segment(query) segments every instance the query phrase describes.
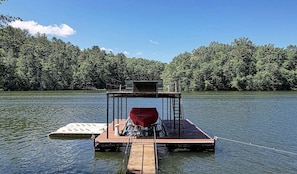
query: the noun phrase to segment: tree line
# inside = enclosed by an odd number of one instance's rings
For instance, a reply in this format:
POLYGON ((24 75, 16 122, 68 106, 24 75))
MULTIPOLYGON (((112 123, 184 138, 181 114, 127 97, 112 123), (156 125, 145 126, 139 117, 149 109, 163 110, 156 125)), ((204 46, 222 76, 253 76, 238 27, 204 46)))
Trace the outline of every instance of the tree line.
POLYGON ((192 52, 187 52, 177 55, 169 64, 142 58, 128 58, 122 53, 114 54, 101 49, 97 46, 83 50, 69 42, 65 42, 54 37, 50 41, 44 34, 30 35, 27 31, 5 26, 0 29, 0 89, 7 90, 51 90, 74 89, 90 89, 117 88, 119 84, 124 85, 126 80, 147 79, 156 80, 163 79, 164 84, 174 84, 178 81, 183 91, 227 90, 297 90, 297 46, 290 45, 285 48, 278 48, 271 44, 265 45, 257 46, 247 38, 240 38, 236 39, 230 44, 224 44, 216 42, 212 42, 207 46, 202 46, 193 50, 192 52))
POLYGON ((167 83, 172 83, 175 81, 179 81, 183 91, 184 90, 202 91, 207 90, 263 90, 267 91, 284 90, 297 90, 297 46, 290 45, 285 48, 278 48, 271 44, 257 46, 254 44, 247 38, 239 38, 234 40, 231 44, 224 44, 216 42, 212 42, 207 46, 202 46, 192 51, 192 53, 186 52, 177 56, 166 66, 164 71, 161 76, 167 83))
POLYGON ((124 84, 125 80, 138 79, 160 79, 160 75, 163 71, 165 67, 165 63, 141 58, 127 58, 123 53, 115 54, 111 52, 108 53, 97 46, 87 49, 82 50, 69 42, 66 43, 63 41, 54 37, 50 40, 43 34, 38 34, 34 36, 30 35, 26 30, 21 30, 8 26, 0 28, 0 89, 7 90, 51 90, 74 89, 92 89, 117 88, 120 84, 124 84))
MULTIPOLYGON (((111 51, 108 53, 97 46, 87 49, 82 50, 69 42, 66 43, 61 40, 54 37, 50 40, 43 34, 39 34, 35 36, 30 35, 27 31, 14 28, 7 26, 10 22, 21 18, 0 14, 0 90, 50 90, 73 89, 100 89, 108 87, 114 88, 124 84, 125 80, 146 79, 156 80, 163 79, 164 84, 173 84, 177 82, 183 91, 225 90, 297 90, 297 45, 290 45, 285 48, 279 48, 271 44, 257 46, 247 38, 240 38, 236 39, 230 44, 224 44, 216 42, 212 42, 207 46, 202 46, 190 52, 186 52, 178 55, 168 64, 157 61, 149 60, 142 58, 128 58, 122 53, 114 55, 111 51)), ((0 0, 0 4, 6 0, 0 0)))

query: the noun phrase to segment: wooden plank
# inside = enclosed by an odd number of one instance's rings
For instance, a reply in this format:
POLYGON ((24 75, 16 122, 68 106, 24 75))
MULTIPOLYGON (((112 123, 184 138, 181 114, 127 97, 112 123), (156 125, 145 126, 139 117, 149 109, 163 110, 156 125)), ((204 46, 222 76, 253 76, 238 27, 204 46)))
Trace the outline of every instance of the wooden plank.
MULTIPOLYGON (((166 137, 158 137, 156 140, 157 143, 209 143, 214 143, 214 139, 211 138, 206 134, 198 128, 196 126, 192 125, 187 121, 185 121, 185 128, 182 133, 180 138, 176 136, 176 132, 171 132, 173 131, 169 129, 168 136, 166 137)), ((106 131, 105 131, 95 139, 95 142, 99 142, 104 143, 104 142, 117 143, 125 143, 129 141, 129 137, 127 136, 118 136, 114 134, 113 127, 113 123, 111 123, 108 128, 109 132, 109 137, 107 140, 106 135, 106 131)), ((136 142, 154 142, 153 138, 141 138, 132 137, 133 141, 136 142)), ((119 124, 119 130, 122 130, 124 126, 126 120, 122 119, 123 120, 115 120, 114 122, 115 124, 119 124)), ((169 124, 167 120, 166 119, 165 124, 169 124)))
MULTIPOLYGON (((168 132, 168 136, 164 137, 159 137, 155 140, 157 144, 163 144, 175 147, 196 147, 201 146, 202 148, 206 147, 210 149, 213 148, 214 150, 215 143, 215 139, 211 138, 203 131, 188 120, 184 120, 184 124, 185 128, 182 129, 181 136, 177 136, 176 130, 172 130, 170 127, 170 121, 164 120, 165 125, 169 127, 168 132)), ((96 137, 95 142, 95 149, 100 149, 100 147, 106 148, 111 144, 115 146, 119 147, 123 146, 130 141, 132 142, 145 143, 153 143, 154 141, 153 137, 135 137, 123 136, 115 135, 113 125, 119 124, 119 130, 122 130, 125 124, 126 119, 117 119, 110 124, 108 129, 109 133, 109 138, 107 139, 106 133, 108 132, 104 131, 103 133, 96 137)))
POLYGON ((143 173, 155 173, 156 169, 155 158, 155 152, 154 145, 152 142, 151 144, 147 144, 143 146, 145 147, 144 150, 144 154, 143 158, 144 164, 143 169, 143 173))
POLYGON ((143 146, 140 144, 132 144, 131 148, 130 155, 128 163, 128 167, 127 168, 128 173, 142 173, 143 157, 143 146))
POLYGON ((154 144, 152 143, 132 143, 127 169, 127 173, 144 173, 142 174, 148 173, 152 174, 156 172, 155 159, 154 144))

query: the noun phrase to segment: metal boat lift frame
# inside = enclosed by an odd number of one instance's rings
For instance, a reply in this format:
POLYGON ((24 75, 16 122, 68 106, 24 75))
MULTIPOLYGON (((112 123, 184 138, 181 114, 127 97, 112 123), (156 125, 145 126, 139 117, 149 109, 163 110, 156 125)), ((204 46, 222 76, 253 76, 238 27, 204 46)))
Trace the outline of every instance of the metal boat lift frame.
MULTIPOLYGON (((116 119, 118 120, 121 119, 127 119, 128 115, 128 98, 162 98, 162 112, 161 116, 163 120, 164 116, 164 109, 166 109, 167 116, 167 120, 173 120, 173 128, 178 130, 178 134, 180 137, 182 127, 181 122, 182 118, 182 114, 180 111, 178 114, 178 119, 176 120, 173 114, 172 107, 172 99, 177 99, 178 106, 178 110, 181 111, 181 92, 135 92, 137 93, 130 91, 110 91, 106 93, 107 104, 106 109, 106 123, 107 125, 112 121, 116 119), (112 116, 112 120, 109 120, 110 116, 110 111, 112 116), (125 105, 125 109, 123 112, 123 104, 125 105), (167 101, 165 106, 165 104, 164 99, 168 100, 167 101), (110 104, 112 104, 111 111, 110 110, 110 104), (125 100, 124 103, 123 102, 123 98, 125 100), (112 102, 109 101, 112 99, 112 102), (124 112, 125 118, 123 115, 124 112)), ((107 138, 109 138, 108 129, 107 127, 107 138)), ((116 123, 114 121, 113 123, 113 127, 114 129, 116 123)))

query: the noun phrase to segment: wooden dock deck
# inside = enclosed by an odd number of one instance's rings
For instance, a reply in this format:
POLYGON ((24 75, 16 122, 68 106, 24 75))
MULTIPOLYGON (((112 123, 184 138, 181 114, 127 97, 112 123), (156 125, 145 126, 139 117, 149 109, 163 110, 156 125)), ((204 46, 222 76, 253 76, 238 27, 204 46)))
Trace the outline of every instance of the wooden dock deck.
MULTIPOLYGON (((192 151, 210 151, 210 152, 214 151, 215 144, 215 140, 207 135, 207 134, 188 120, 181 120, 184 122, 180 137, 178 133, 178 130, 174 129, 172 125, 170 120, 163 120, 163 122, 166 127, 168 136, 163 137, 159 137, 155 140, 157 144, 165 145, 169 150, 182 149, 188 149, 192 151)), ((115 119, 114 122, 110 123, 108 127, 108 139, 107 136, 107 131, 105 131, 94 139, 94 146, 96 151, 115 150, 122 147, 125 147, 126 144, 130 142, 147 143, 153 143, 154 141, 153 137, 135 137, 123 136, 115 135, 115 131, 114 126, 117 125, 119 126, 119 130, 122 130, 125 124, 126 119, 115 119)))
POLYGON ((127 168, 127 173, 131 173, 135 174, 138 173, 145 174, 147 173, 152 174, 156 173, 156 161, 154 143, 132 143, 131 149, 130 151, 130 155, 127 168))

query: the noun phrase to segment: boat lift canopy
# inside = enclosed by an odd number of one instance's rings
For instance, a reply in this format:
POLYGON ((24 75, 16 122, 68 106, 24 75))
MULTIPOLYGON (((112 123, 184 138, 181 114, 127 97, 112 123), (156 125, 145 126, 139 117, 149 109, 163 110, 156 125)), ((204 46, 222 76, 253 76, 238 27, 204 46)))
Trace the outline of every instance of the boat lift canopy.
MULTIPOLYGON (((114 91, 109 91, 106 93, 107 97, 106 118, 106 123, 108 126, 109 122, 110 112, 112 115, 112 120, 119 119, 123 119, 123 100, 125 98, 124 103, 126 106, 125 120, 128 116, 127 109, 127 98, 157 98, 168 99, 166 104, 164 104, 164 100, 162 100, 162 111, 166 106, 167 114, 167 118, 171 119, 172 115, 174 115, 174 111, 172 111, 172 103, 175 103, 180 112, 181 108, 181 92, 173 91, 163 91, 162 87, 162 81, 136 80, 138 81, 129 81, 125 90, 121 89, 114 91), (113 98, 112 103, 111 112, 110 109, 110 98, 113 98), (118 98, 118 100, 114 100, 114 98, 118 98), (172 98, 174 101, 176 102, 172 102, 172 98)), ((176 127, 180 135, 181 128, 181 125, 180 125, 182 117, 181 113, 178 113, 179 116, 173 116, 174 125, 178 125, 176 127)), ((107 139, 108 137, 108 130, 107 132, 107 139)))

